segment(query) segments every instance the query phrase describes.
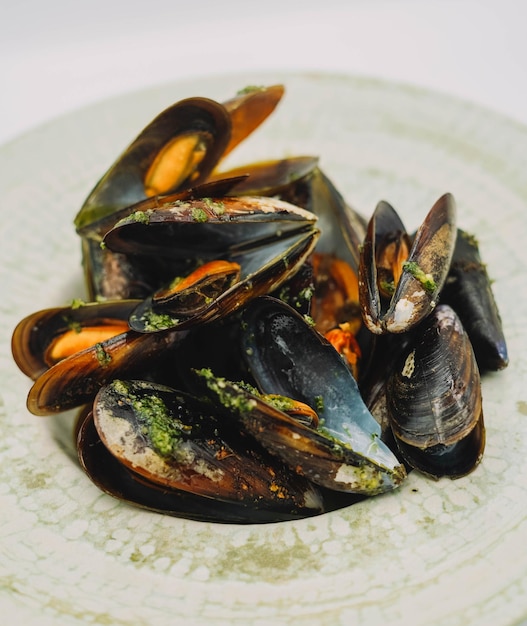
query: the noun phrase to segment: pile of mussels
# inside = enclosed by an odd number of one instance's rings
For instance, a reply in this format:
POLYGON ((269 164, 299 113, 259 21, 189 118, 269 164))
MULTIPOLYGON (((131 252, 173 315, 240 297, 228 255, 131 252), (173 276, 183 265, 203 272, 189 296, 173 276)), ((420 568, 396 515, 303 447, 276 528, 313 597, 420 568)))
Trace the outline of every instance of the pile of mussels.
POLYGON ((433 477, 460 477, 472 471, 482 458, 485 440, 479 371, 506 367, 508 358, 499 315, 475 238, 456 227, 454 198, 448 193, 438 199, 415 234, 408 234, 394 208, 381 200, 369 222, 350 208, 312 156, 257 163, 221 173, 217 165, 274 110, 285 90, 279 86, 245 89, 224 104, 198 97, 182 100, 161 113, 139 135, 95 186, 76 217, 90 301, 35 312, 17 325, 11 342, 18 368, 34 381, 28 397, 28 410, 39 416, 81 407, 74 430, 80 463, 93 482, 110 495, 144 508, 191 519, 243 523, 278 521, 319 514, 398 487, 412 468, 433 477))

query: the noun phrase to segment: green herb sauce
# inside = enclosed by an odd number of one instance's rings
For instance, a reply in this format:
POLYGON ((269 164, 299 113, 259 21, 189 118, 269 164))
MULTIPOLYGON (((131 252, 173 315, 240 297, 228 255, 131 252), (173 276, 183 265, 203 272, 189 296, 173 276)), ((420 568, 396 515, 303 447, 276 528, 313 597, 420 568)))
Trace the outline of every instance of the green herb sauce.
POLYGON ((207 214, 204 209, 196 207, 191 208, 191 216, 193 220, 199 223, 207 222, 208 218, 207 214))
POLYGON ((71 301, 70 308, 74 310, 86 305, 86 302, 80 298, 75 298, 71 301))
POLYGON ((201 198, 206 207, 212 211, 215 215, 220 216, 225 213, 225 206, 224 202, 220 201, 215 201, 210 198, 201 198))
POLYGON ((178 319, 174 318, 167 314, 159 314, 152 311, 147 311, 140 319, 144 326, 144 329, 148 332, 160 330, 165 330, 174 327, 179 321, 178 319))
POLYGON ((107 367, 110 363, 112 359, 111 355, 106 351, 101 343, 97 343, 95 346, 95 350, 96 356, 98 362, 101 367, 107 367))
POLYGON ((315 402, 315 408, 317 412, 323 412, 324 410, 324 400, 322 396, 315 396, 314 400, 315 402))
POLYGON ((207 368, 200 369, 195 372, 204 378, 208 388, 217 395, 220 402, 224 407, 231 409, 241 414, 249 412, 256 407, 256 400, 247 396, 247 392, 240 386, 234 383, 231 383, 225 379, 220 377, 215 377, 211 370, 207 368))
POLYGON ((147 225, 150 221, 150 215, 153 211, 151 209, 144 211, 138 211, 140 210, 134 212, 122 219, 117 222, 116 227, 122 224, 135 223, 139 223, 147 225))
POLYGON ((245 95, 247 95, 251 93, 261 91, 265 91, 265 87, 263 86, 249 85, 237 91, 236 95, 240 96, 245 95))
POLYGON ((408 262, 403 263, 403 270, 408 272, 417 279, 428 293, 433 293, 437 290, 437 286, 431 274, 426 274, 420 267, 416 262, 406 261, 408 262))
POLYGON ((395 291, 395 285, 394 281, 381 281, 379 285, 382 291, 389 295, 393 295, 395 291))
POLYGON ((191 427, 184 424, 172 414, 171 414, 162 398, 153 394, 138 395, 133 392, 128 384, 116 379, 112 384, 115 391, 124 397, 133 410, 141 431, 153 448, 160 456, 167 457, 173 456, 179 444, 183 434, 191 433, 191 427))
POLYGON ((315 322, 313 318, 309 315, 305 314, 303 317, 305 322, 310 326, 314 327, 316 323, 315 322))

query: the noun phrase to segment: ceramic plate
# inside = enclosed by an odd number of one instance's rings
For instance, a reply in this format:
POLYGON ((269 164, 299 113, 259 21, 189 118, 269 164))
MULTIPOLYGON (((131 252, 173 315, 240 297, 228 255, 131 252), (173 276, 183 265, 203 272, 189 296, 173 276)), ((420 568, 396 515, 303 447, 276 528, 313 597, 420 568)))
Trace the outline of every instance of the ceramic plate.
POLYGON ((515 624, 527 616, 527 390, 526 300, 527 224, 527 129, 490 112, 437 93, 369 79, 334 75, 232 75, 182 82, 120 97, 63 117, 0 148, 2 203, 1 285, 0 524, 1 612, 27 624, 94 623, 147 625, 165 623, 258 625, 267 623, 328 625, 351 624, 515 624), (231 164, 296 154, 320 155, 320 164, 354 207, 368 216, 381 198, 395 206, 410 230, 415 228, 438 197, 449 190, 457 199, 459 225, 476 234, 495 289, 509 343, 511 363, 507 370, 484 377, 483 390, 488 442, 484 460, 475 472, 464 479, 431 481, 415 474, 396 492, 316 518, 286 523, 242 527, 180 520, 134 509, 103 494, 89 482, 72 456, 70 415, 38 419, 27 412, 24 401, 30 385, 10 359, 9 339, 17 320, 36 309, 61 304, 83 294, 79 244, 71 222, 86 195, 118 154, 159 111, 180 98, 199 94, 225 100, 246 84, 270 84, 284 82, 288 93, 276 113, 231 157, 231 164))

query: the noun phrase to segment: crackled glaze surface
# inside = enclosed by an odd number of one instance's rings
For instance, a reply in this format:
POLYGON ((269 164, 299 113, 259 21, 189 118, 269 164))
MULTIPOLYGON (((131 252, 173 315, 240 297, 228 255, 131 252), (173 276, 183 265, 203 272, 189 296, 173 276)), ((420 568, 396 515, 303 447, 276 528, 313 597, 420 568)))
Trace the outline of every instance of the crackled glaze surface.
POLYGON ((514 624, 527 616, 527 401, 526 290, 524 286, 527 232, 527 130, 490 112, 438 94, 399 85, 353 77, 274 74, 192 80, 126 96, 85 109, 40 128, 0 148, 0 171, 3 209, 1 259, 2 289, 0 430, 0 602, 4 614, 37 625, 64 623, 133 624, 174 623, 175 615, 186 624, 319 624, 514 624), (413 474, 399 491, 315 519, 263 526, 216 525, 175 519, 132 509, 99 492, 86 478, 74 460, 70 442, 71 414, 48 419, 31 416, 24 407, 29 384, 10 359, 9 340, 16 321, 34 310, 63 303, 83 294, 79 244, 71 222, 83 199, 114 158, 158 111, 179 98, 200 94, 224 100, 246 84, 286 83, 286 97, 275 114, 231 159, 231 163, 296 154, 315 154, 351 204, 368 216, 381 198, 391 201, 411 230, 441 194, 449 190, 456 196, 460 226, 477 234, 494 286, 510 348, 511 365, 505 372, 484 376, 483 391, 488 445, 482 465, 466 479, 433 482, 413 474))

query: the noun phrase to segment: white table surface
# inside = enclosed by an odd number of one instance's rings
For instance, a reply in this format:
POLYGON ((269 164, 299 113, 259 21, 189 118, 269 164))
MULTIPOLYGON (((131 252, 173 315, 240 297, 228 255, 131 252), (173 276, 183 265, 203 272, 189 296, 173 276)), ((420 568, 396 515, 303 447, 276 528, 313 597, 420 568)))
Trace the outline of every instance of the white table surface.
POLYGON ((187 77, 247 70, 317 70, 368 75, 427 87, 467 99, 527 124, 527 1, 513 0, 266 0, 260 3, 238 0, 181 2, 176 0, 95 0, 75 2, 67 0, 19 0, 2 6, 2 34, 0 38, 0 144, 64 113, 117 94, 187 77))

